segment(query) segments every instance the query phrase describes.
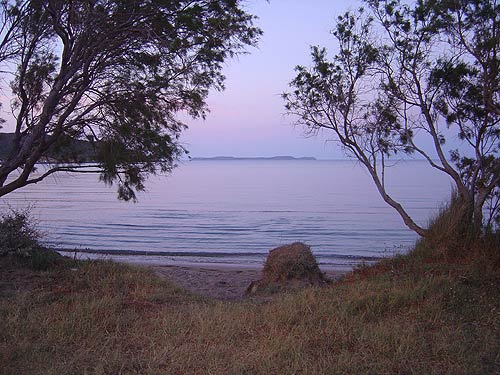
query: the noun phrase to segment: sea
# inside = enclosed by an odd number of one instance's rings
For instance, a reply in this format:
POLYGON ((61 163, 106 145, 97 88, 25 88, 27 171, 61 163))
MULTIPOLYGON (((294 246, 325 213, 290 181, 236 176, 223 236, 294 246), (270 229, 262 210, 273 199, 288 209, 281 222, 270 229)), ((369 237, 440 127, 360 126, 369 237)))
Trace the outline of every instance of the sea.
MULTIPOLYGON (((183 162, 170 174, 150 177, 146 183, 146 191, 139 193, 137 203, 118 201, 115 186, 105 186, 95 174, 60 174, 52 176, 37 184, 20 189, 0 199, 1 210, 30 208, 45 243, 58 249, 66 255, 81 258, 110 258, 119 261, 144 264, 187 265, 233 265, 253 267, 262 265, 269 251, 278 246, 299 241, 309 244, 322 268, 347 269, 406 252, 414 245, 417 235, 406 227, 397 213, 382 200, 369 175, 359 163, 349 160, 193 160, 183 162)), ((447 177, 431 168, 425 161, 398 161, 388 168, 386 182, 389 193, 404 206, 417 223, 425 226, 450 197, 451 183, 447 177)))

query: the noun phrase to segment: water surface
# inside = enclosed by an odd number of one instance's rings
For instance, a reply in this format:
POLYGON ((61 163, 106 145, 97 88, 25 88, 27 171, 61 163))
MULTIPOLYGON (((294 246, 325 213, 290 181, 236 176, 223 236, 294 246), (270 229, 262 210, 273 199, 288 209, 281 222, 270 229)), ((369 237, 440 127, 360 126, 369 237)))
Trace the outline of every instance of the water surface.
MULTIPOLYGON (((156 176, 147 181, 147 192, 138 195, 139 203, 127 203, 116 200, 116 189, 99 183, 97 175, 81 174, 62 174, 8 195, 1 201, 2 206, 22 207, 32 203, 42 231, 46 233, 46 241, 61 248, 76 249, 146 251, 164 254, 160 256, 121 256, 121 260, 146 261, 169 263, 208 263, 261 264, 269 250, 277 246, 296 241, 303 241, 310 245, 322 265, 336 267, 343 267, 404 251, 415 242, 416 235, 405 227, 398 214, 381 200, 369 176, 360 165, 352 161, 229 161, 208 160, 186 162, 176 169, 171 176, 156 176)), ((449 196, 451 184, 446 177, 430 168, 422 161, 398 162, 388 173, 388 187, 394 198, 404 204, 417 223, 424 225, 449 196)))

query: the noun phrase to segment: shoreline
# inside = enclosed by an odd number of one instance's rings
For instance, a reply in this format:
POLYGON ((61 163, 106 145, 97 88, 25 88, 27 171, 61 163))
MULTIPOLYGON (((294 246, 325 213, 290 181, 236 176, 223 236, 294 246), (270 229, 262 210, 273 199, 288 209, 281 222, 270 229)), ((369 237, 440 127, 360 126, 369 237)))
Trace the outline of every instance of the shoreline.
MULTIPOLYGON (((243 300, 247 289, 252 282, 262 278, 263 263, 209 262, 182 260, 178 260, 167 257, 141 256, 111 256, 107 254, 85 253, 72 252, 76 259, 110 260, 118 263, 122 263, 140 267, 147 269, 157 276, 181 288, 204 297, 228 301, 236 301, 243 300)), ((353 269, 348 266, 328 266, 320 265, 320 269, 329 279, 336 280, 353 269)), ((61 251, 62 255, 71 257, 70 252, 61 251)))
MULTIPOLYGON (((249 268, 244 266, 234 265, 201 264, 197 265, 150 265, 146 267, 151 269, 155 275, 172 283, 182 288, 203 296, 228 301, 236 301, 244 299, 246 291, 251 282, 261 279, 263 266, 249 268)), ((333 270, 326 270, 320 266, 321 271, 331 280, 337 280, 349 271, 333 270)))
MULTIPOLYGON (((112 254, 96 251, 71 251, 60 249, 56 249, 61 255, 80 260, 110 260, 115 262, 133 265, 151 270, 157 276, 181 288, 202 296, 220 300, 235 301, 244 299, 247 288, 254 281, 261 279, 265 259, 259 262, 240 262, 227 260, 222 262, 210 261, 211 260, 222 259, 222 257, 204 257, 186 256, 178 258, 171 256, 151 254, 143 251, 139 254, 112 254)), ((319 265, 321 270, 330 280, 336 280, 354 269, 351 265, 319 265)))
MULTIPOLYGON (((185 253, 181 252, 166 252, 138 251, 104 251, 91 249, 79 250, 60 249, 54 248, 62 255, 83 260, 87 259, 94 260, 113 260, 121 263, 134 264, 144 266, 168 266, 191 267, 197 268, 202 267, 210 267, 228 269, 238 269, 261 270, 268 254, 260 253, 243 254, 239 255, 219 253, 215 253, 217 256, 211 256, 212 253, 203 253, 201 254, 194 252, 185 253), (258 260, 247 258, 253 255, 258 255, 258 260)), ((346 263, 325 264, 318 260, 318 264, 323 272, 337 272, 346 273, 354 269, 359 262, 346 263)), ((364 263, 369 264, 376 262, 383 258, 377 258, 366 257, 360 258, 364 263)))

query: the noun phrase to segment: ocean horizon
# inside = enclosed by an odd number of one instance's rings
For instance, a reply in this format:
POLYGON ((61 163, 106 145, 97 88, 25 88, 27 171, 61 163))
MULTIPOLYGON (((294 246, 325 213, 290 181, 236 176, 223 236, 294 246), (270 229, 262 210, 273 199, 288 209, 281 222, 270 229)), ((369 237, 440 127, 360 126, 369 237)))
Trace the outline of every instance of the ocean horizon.
MULTIPOLYGON (((299 241, 309 244, 322 267, 346 269, 409 250, 418 236, 406 228, 397 213, 382 201, 367 172, 356 162, 349 160, 259 160, 245 158, 240 160, 222 160, 200 159, 183 162, 168 176, 153 176, 146 182, 146 191, 138 194, 138 203, 117 201, 115 188, 99 183, 97 175, 81 174, 60 174, 41 183, 15 192, 2 199, 2 208, 21 208, 31 205, 46 244, 81 257, 108 258, 134 263, 173 264, 208 264, 257 266, 262 264, 269 250, 284 244, 299 241)), ((425 161, 401 161, 388 170, 388 190, 404 205, 419 224, 424 225, 450 197, 451 186, 446 177, 430 168, 425 161)))

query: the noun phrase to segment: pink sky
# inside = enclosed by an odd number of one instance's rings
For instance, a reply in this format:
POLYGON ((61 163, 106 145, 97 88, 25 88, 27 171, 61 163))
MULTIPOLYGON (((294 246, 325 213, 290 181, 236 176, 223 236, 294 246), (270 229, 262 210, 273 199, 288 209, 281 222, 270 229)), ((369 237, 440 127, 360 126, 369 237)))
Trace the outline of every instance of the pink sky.
POLYGON ((342 154, 335 144, 325 142, 326 136, 307 138, 303 135, 302 129, 294 127, 292 118, 284 116, 284 106, 280 94, 287 90, 288 84, 294 77, 294 67, 299 64, 310 65, 310 45, 323 45, 333 52, 335 48, 335 41, 329 32, 333 27, 337 16, 349 9, 354 9, 359 2, 322 0, 307 1, 299 0, 275 0, 268 2, 261 0, 253 0, 246 3, 249 12, 259 17, 257 24, 265 31, 257 49, 249 49, 250 54, 241 56, 235 60, 229 61, 224 72, 227 78, 225 92, 211 92, 208 101, 211 112, 204 121, 186 120, 190 127, 181 139, 193 156, 216 156, 221 155, 244 156, 273 156, 277 155, 312 156, 323 159, 341 158, 342 154))
MULTIPOLYGON (((284 104, 280 95, 288 89, 288 84, 295 76, 294 69, 296 65, 311 65, 310 46, 319 45, 327 48, 331 57, 335 54, 337 46, 335 39, 330 33, 338 16, 349 10, 353 10, 362 4, 358 1, 336 0, 273 0, 269 2, 264 0, 250 0, 245 2, 246 10, 259 17, 256 23, 264 32, 258 47, 248 49, 249 54, 240 56, 227 62, 224 72, 226 76, 226 90, 221 92, 214 91, 209 94, 208 104, 211 111, 205 120, 184 119, 189 126, 181 138, 181 142, 189 150, 192 157, 233 156, 245 157, 286 155, 297 156, 313 156, 320 159, 337 159, 345 157, 336 143, 328 141, 328 134, 324 133, 314 137, 306 137, 302 128, 293 126, 294 119, 284 115, 284 104)), ((9 106, 4 97, 0 117, 8 120, 2 131, 12 131, 13 127, 8 112, 9 106)))

